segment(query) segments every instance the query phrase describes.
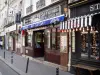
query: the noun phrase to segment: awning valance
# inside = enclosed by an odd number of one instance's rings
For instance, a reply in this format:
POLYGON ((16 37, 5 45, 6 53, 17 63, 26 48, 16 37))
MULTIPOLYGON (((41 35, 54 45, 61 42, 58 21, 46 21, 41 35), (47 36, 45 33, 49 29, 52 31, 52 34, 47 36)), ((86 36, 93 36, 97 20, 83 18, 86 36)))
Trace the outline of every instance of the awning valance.
POLYGON ((83 27, 87 27, 88 25, 91 26, 92 18, 93 14, 89 15, 86 15, 78 17, 72 18, 69 19, 60 25, 60 29, 62 30, 63 29, 71 29, 83 27))
POLYGON ((28 25, 23 26, 21 29, 22 30, 34 28, 47 25, 57 22, 65 21, 64 20, 64 15, 62 15, 52 18, 48 19, 38 22, 33 23, 28 25))

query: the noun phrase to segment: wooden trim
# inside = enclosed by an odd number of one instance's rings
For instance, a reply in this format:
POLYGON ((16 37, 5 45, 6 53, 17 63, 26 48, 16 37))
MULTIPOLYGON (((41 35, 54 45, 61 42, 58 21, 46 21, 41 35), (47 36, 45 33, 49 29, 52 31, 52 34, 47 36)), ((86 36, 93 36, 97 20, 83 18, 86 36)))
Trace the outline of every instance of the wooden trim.
POLYGON ((58 43, 57 38, 57 28, 54 29, 56 29, 55 36, 56 42, 55 40, 56 44, 56 51, 57 49, 57 41, 58 43))

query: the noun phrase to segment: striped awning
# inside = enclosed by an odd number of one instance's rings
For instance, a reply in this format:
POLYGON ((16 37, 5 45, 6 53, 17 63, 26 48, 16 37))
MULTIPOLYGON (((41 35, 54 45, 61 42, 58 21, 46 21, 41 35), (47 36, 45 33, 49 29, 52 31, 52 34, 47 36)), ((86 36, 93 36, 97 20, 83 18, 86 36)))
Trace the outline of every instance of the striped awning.
POLYGON ((92 20, 92 16, 94 15, 90 14, 92 15, 86 15, 78 17, 68 19, 67 21, 62 22, 61 26, 60 24, 60 28, 61 30, 68 29, 72 29, 76 28, 87 27, 88 25, 91 26, 92 20))

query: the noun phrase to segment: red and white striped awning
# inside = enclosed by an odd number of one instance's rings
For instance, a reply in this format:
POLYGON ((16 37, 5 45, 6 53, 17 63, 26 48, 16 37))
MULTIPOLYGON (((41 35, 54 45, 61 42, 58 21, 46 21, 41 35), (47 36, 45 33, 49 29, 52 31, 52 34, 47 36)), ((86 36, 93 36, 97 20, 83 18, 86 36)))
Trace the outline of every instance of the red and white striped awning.
POLYGON ((87 27, 88 25, 91 26, 92 20, 92 18, 93 14, 89 15, 86 15, 78 17, 68 19, 67 21, 62 22, 62 25, 61 23, 60 28, 61 30, 70 29, 78 28, 87 27))

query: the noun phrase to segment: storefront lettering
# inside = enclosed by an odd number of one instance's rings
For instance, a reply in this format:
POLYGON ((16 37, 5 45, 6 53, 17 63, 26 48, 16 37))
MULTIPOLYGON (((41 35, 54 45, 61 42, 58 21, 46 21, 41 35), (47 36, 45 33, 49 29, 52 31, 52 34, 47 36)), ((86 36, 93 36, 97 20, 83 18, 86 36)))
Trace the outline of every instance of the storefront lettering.
POLYGON ((90 6, 90 11, 93 11, 100 10, 100 3, 95 4, 90 6))
MULTIPOLYGON (((52 18, 53 17, 59 16, 61 13, 61 9, 60 5, 56 5, 58 6, 55 6, 47 10, 42 11, 33 15, 33 16, 26 18, 24 23, 26 24, 30 24, 30 23, 39 21, 52 18)), ((56 21, 58 21, 57 19, 56 21)))
POLYGON ((56 6, 47 10, 45 10, 41 12, 34 15, 33 16, 32 18, 34 22, 35 19, 41 20, 44 20, 50 18, 55 17, 61 14, 60 8, 59 4, 58 6, 56 6))

